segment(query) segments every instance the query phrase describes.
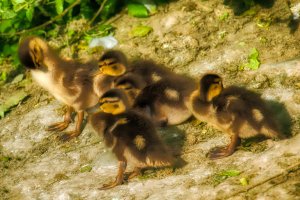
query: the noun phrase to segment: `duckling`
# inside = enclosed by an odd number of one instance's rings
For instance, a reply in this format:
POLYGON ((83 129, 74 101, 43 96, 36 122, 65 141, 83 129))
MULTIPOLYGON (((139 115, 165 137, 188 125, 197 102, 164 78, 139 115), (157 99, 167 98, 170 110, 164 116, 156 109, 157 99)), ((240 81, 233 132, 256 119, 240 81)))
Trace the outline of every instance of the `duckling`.
POLYGON ((260 134, 270 138, 276 138, 281 139, 285 138, 273 116, 271 110, 269 110, 264 102, 259 95, 255 93, 240 87, 232 86, 225 88, 224 89, 221 77, 215 74, 205 74, 200 81, 200 88, 194 91, 190 97, 190 102, 189 107, 195 117, 200 120, 212 125, 218 129, 230 135, 231 141, 227 147, 223 148, 219 148, 210 151, 209 156, 211 159, 215 159, 230 156, 234 151, 239 142, 240 138, 247 138, 256 136, 260 134))
POLYGON ((101 58, 101 62, 99 62, 99 72, 96 74, 104 74, 112 76, 121 76, 125 74, 126 73, 134 74, 140 76, 146 83, 148 85, 158 81, 165 77, 171 75, 169 74, 174 75, 175 73, 165 67, 161 65, 156 64, 154 61, 150 60, 137 60, 133 62, 129 63, 125 55, 120 51, 114 50, 110 50, 105 53, 101 58))
POLYGON ((60 138, 63 140, 68 140, 79 135, 81 132, 81 126, 83 121, 85 109, 97 104, 99 98, 93 88, 93 79, 91 74, 97 67, 97 61, 92 61, 84 63, 72 60, 63 60, 45 41, 38 37, 31 36, 22 40, 19 46, 18 53, 21 63, 28 69, 29 69, 34 80, 41 86, 49 92, 59 101, 65 104, 68 108, 66 113, 64 116, 64 121, 53 124, 48 127, 47 131, 62 131, 67 128, 71 121, 71 115, 74 110, 77 112, 77 121, 75 130, 66 133, 60 138))
POLYGON ((124 91, 120 89, 111 89, 104 94, 100 99, 98 112, 91 114, 89 121, 90 121, 93 127, 104 139, 106 146, 112 148, 112 151, 116 156, 118 160, 118 172, 115 180, 111 183, 102 185, 104 186, 99 189, 108 189, 123 184, 127 162, 134 165, 134 171, 128 174, 128 180, 139 174, 141 169, 149 167, 165 167, 173 165, 174 158, 157 134, 155 127, 151 120, 143 114, 131 108, 129 104, 128 98, 124 91))
POLYGON ((93 74, 94 78, 94 84, 95 92, 97 93, 98 97, 100 97, 107 91, 113 87, 114 82, 115 78, 125 74, 127 68, 125 66, 129 65, 128 64, 127 58, 121 51, 115 50, 108 50, 102 55, 98 62, 98 70, 93 74))
POLYGON ((188 109, 187 105, 189 102, 189 97, 196 88, 196 82, 191 78, 181 75, 172 75, 158 81, 158 82, 151 84, 142 89, 138 96, 137 96, 133 107, 144 111, 148 113, 151 117, 157 124, 161 126, 170 125, 176 125, 181 123, 189 119, 192 115, 191 111, 188 109))

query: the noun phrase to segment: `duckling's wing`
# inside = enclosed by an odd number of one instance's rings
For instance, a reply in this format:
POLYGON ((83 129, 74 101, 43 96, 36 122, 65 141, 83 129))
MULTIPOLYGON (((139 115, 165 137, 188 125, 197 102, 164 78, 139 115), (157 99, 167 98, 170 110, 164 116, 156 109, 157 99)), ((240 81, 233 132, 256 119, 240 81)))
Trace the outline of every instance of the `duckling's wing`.
POLYGON ((173 158, 157 134, 154 124, 150 120, 149 118, 134 111, 130 111, 126 113, 127 120, 128 123, 120 125, 113 130, 112 134, 119 139, 118 140, 125 148, 125 156, 132 161, 137 160, 141 163, 144 163, 140 166, 150 166, 154 167, 167 166, 171 165, 173 158))

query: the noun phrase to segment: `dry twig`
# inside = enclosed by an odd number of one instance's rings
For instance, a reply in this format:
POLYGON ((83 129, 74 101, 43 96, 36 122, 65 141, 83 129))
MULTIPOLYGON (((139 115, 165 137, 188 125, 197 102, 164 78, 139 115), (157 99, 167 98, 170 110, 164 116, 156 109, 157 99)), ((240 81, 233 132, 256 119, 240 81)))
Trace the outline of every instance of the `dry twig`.
POLYGON ((99 15, 102 11, 107 1, 108 0, 104 0, 101 5, 97 12, 89 22, 90 25, 92 25, 95 20, 99 15))

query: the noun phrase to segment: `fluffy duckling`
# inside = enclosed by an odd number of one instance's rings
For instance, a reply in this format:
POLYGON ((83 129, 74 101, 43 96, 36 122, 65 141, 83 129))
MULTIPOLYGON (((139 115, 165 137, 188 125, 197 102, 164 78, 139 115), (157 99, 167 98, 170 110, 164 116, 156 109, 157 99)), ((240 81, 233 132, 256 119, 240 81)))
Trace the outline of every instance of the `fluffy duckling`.
POLYGON ((120 51, 116 50, 109 50, 104 53, 101 57, 98 62, 98 69, 94 74, 94 87, 98 97, 100 97, 107 91, 113 87, 114 81, 116 78, 126 73, 126 67, 128 64, 126 56, 120 51))
POLYGON ((119 163, 118 168, 118 173, 116 179, 111 183, 102 185, 104 186, 100 189, 107 189, 112 188, 123 183, 127 162, 132 164, 135 166, 134 171, 128 174, 128 179, 132 178, 138 174, 142 168, 153 167, 161 167, 172 166, 174 157, 169 152, 159 137, 153 124, 150 119, 139 112, 130 108, 127 95, 125 94, 123 90, 117 89, 113 89, 106 92, 99 100, 99 111, 90 116, 90 121, 93 127, 104 139, 106 146, 112 148, 112 152, 116 155, 119 163))
POLYGON ((156 64, 154 61, 148 60, 138 60, 131 63, 129 63, 126 57, 121 51, 115 50, 112 50, 108 51, 102 56, 101 61, 99 64, 99 70, 98 74, 104 74, 112 76, 121 76, 125 74, 126 73, 134 74, 140 76, 146 83, 146 85, 148 85, 158 81, 165 77, 169 76, 171 74, 175 74, 175 73, 165 67, 161 65, 156 64))
POLYGON ((247 138, 256 136, 260 134, 270 138, 277 138, 281 139, 284 138, 274 118, 264 102, 259 95, 255 93, 240 87, 232 86, 224 89, 223 86, 221 77, 215 74, 205 74, 200 81, 200 86, 199 90, 194 91, 190 98, 190 109, 195 117, 200 120, 208 123, 214 126, 218 129, 229 134, 231 139, 230 144, 224 148, 219 148, 210 151, 209 156, 212 159, 222 158, 230 155, 234 152, 240 138, 247 138))
POLYGON ((68 106, 67 112, 64 116, 64 121, 53 124, 48 127, 48 131, 62 131, 67 128, 71 121, 71 114, 74 109, 77 113, 77 117, 78 117, 75 130, 68 132, 61 137, 62 140, 68 140, 79 135, 81 132, 81 127, 84 116, 84 110, 97 104, 99 98, 93 88, 93 79, 91 74, 97 67, 97 62, 90 62, 84 63, 71 60, 64 60, 43 40, 39 37, 31 36, 22 40, 19 46, 18 52, 21 63, 28 69, 29 69, 34 80, 41 86, 49 92, 59 101, 68 106))

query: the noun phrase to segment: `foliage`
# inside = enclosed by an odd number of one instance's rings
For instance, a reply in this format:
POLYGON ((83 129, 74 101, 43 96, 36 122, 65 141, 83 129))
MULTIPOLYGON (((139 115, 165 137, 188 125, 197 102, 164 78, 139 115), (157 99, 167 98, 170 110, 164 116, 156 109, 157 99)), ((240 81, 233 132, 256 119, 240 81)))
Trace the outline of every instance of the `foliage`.
POLYGON ((239 180, 242 186, 246 186, 250 183, 247 182, 249 182, 247 178, 244 177, 239 180))
POLYGON ((255 70, 259 68, 260 64, 260 62, 258 58, 259 54, 258 50, 255 48, 254 47, 251 51, 251 52, 248 57, 248 62, 245 66, 253 70, 255 70))
POLYGON ((92 168, 90 165, 86 165, 82 167, 81 166, 80 171, 81 173, 88 172, 89 172, 93 169, 92 168))
MULTIPOLYGON (((79 4, 76 5, 66 12, 66 9, 78 1, 79 0, 0 0, 0 17, 1 21, 0 26, 0 43, 5 45, 0 45, 0 60, 10 57, 10 59, 15 67, 19 66, 17 51, 18 43, 20 36, 31 35, 38 35, 44 37, 56 37, 61 30, 60 28, 73 20, 84 18, 88 20, 92 19, 104 1, 105 0, 81 0, 79 4), (30 31, 31 29, 50 21, 53 20, 49 25, 30 31)), ((157 4, 164 3, 168 0, 129 0, 125 1, 119 0, 106 0, 102 10, 96 21, 105 21, 125 7, 124 6, 128 8, 128 13, 135 17, 147 17, 157 12, 157 4)), ((100 27, 98 34, 99 35, 103 36, 112 34, 114 30, 110 25, 100 27)), ((85 34, 84 37, 89 37, 94 34, 88 30, 84 30, 85 34)), ((67 36, 74 36, 74 31, 69 31, 67 36)), ((5 79, 5 75, 0 71, 1 77, 5 79)))
POLYGON ((153 29, 152 27, 146 26, 136 26, 138 27, 134 27, 131 32, 132 36, 137 37, 143 37, 149 34, 153 29))
POLYGON ((149 16, 148 12, 145 6, 140 4, 131 3, 127 5, 128 10, 128 14, 135 17, 144 18, 149 16))
POLYGON ((226 180, 227 178, 232 177, 239 176, 241 172, 237 170, 233 169, 228 169, 230 170, 225 170, 218 173, 214 175, 213 180, 214 180, 214 184, 217 185, 226 180))

